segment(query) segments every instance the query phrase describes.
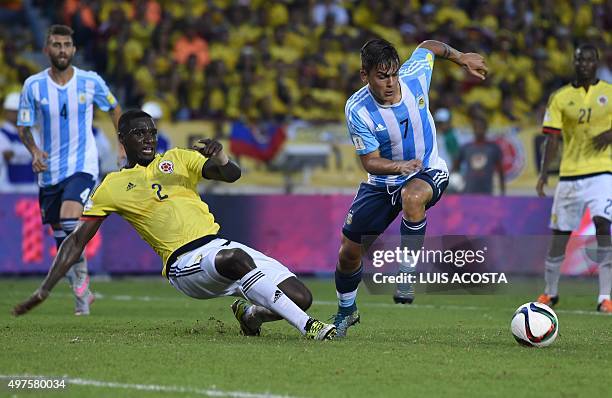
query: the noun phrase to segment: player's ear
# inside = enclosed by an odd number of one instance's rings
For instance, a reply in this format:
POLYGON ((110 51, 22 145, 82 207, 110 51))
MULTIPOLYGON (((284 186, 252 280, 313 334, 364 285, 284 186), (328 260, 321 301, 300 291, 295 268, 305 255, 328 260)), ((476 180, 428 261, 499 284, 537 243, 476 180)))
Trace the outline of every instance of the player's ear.
POLYGON ((367 73, 364 69, 360 69, 360 76, 363 83, 367 83, 367 79, 368 75, 367 73))

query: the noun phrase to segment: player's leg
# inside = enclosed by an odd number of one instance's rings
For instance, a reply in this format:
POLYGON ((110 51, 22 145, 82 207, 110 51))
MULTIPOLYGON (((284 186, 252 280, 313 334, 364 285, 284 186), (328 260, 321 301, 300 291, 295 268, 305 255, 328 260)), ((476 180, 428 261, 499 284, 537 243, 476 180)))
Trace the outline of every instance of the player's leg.
MULTIPOLYGON (((55 241, 58 249, 71 231, 74 230, 74 226, 69 227, 63 223, 61 217, 62 197, 65 186, 61 183, 55 185, 41 188, 39 192, 39 205, 41 210, 42 220, 43 224, 50 224, 52 228, 55 241)), ((77 278, 74 268, 72 268, 65 274, 71 287, 73 287, 77 278)), ((78 302, 77 304, 77 311, 78 309, 78 302)))
MULTIPOLYGON (((419 173, 405 184, 401 191, 402 215, 400 230, 402 248, 406 248, 410 251, 416 251, 422 248, 424 241, 427 223, 425 210, 434 205, 441 197, 448 183, 448 172, 441 170, 429 169, 419 173)), ((412 303, 414 299, 414 287, 408 283, 399 283, 393 298, 395 303, 404 304, 412 303)), ((400 264, 399 273, 416 274, 416 260, 411 260, 400 264)))
POLYGON ((368 184, 362 183, 353 201, 343 226, 341 243, 335 275, 335 282, 338 301, 338 308, 334 323, 337 328, 337 337, 344 337, 349 327, 360 321, 360 315, 357 308, 356 299, 359 284, 362 278, 362 255, 365 248, 362 243, 364 238, 372 238, 382 233, 397 215, 397 211, 392 204, 392 198, 389 194, 386 187, 378 187, 368 184))
POLYGON ((612 287, 612 245, 611 236, 612 204, 612 175, 608 174, 603 174, 588 178, 583 181, 583 187, 586 204, 589 209, 596 231, 596 237, 598 246, 597 250, 597 254, 599 286, 599 293, 597 303, 597 310, 603 312, 612 313, 612 302, 610 299, 610 294, 612 287))
POLYGON ((558 290, 561 268, 561 266, 564 260, 566 247, 571 235, 571 231, 565 231, 554 229, 553 228, 551 244, 545 261, 545 290, 543 294, 538 297, 537 301, 546 305, 553 306, 557 304, 559 300, 558 290))
POLYGON ((557 304, 559 300, 558 288, 561 270, 561 266, 565 257, 566 246, 570 238, 571 232, 578 227, 584 211, 585 203, 579 192, 579 187, 576 181, 560 181, 556 189, 551 212, 551 219, 550 226, 552 230, 552 239, 547 256, 544 263, 545 267, 544 280, 545 278, 545 292, 538 297, 537 301, 546 305, 553 306, 557 304))
MULTIPOLYGON (((84 173, 77 173, 63 182, 62 202, 60 209, 60 225, 62 230, 67 236, 76 228, 83 211, 83 207, 88 198, 94 185, 94 181, 91 175, 84 173)), ((83 252, 80 257, 67 274, 75 299, 75 315, 89 315, 89 307, 95 298, 89 287, 89 277, 86 258, 83 252)))
MULTIPOLYGON (((219 275, 230 280, 237 281, 239 289, 243 296, 256 305, 270 311, 263 314, 261 310, 255 315, 270 320, 276 320, 273 314, 277 314, 286 320, 307 337, 321 340, 331 338, 335 335, 335 326, 322 323, 312 318, 290 298, 292 296, 301 302, 302 306, 309 306, 312 300, 310 293, 304 286, 295 282, 289 282, 284 285, 289 288, 293 287, 296 291, 291 291, 290 297, 278 286, 294 275, 278 262, 247 246, 232 242, 227 249, 222 249, 217 252, 214 258, 214 266, 219 275)), ((238 319, 241 320, 254 314, 245 314, 238 319)))
POLYGON ((611 230, 611 221, 601 216, 595 216, 593 220, 596 230, 598 247, 597 252, 597 256, 599 275, 599 291, 597 311, 612 313, 612 302, 610 297, 610 293, 612 288, 612 253, 611 230))
MULTIPOLYGON (((283 319, 283 317, 265 307, 254 304, 251 304, 239 299, 232 304, 232 311, 241 324, 242 333, 246 335, 259 335, 261 325, 266 322, 271 322, 283 319)), ((312 305, 312 295, 309 289, 295 276, 291 276, 278 284, 278 288, 300 308, 305 311, 312 305)))

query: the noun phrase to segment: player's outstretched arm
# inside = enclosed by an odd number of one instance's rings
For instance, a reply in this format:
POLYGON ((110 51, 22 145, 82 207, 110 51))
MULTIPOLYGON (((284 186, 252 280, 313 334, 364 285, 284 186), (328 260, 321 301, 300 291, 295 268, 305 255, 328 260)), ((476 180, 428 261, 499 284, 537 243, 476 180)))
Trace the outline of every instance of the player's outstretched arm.
POLYGON ((484 58, 480 54, 474 53, 463 53, 442 42, 434 40, 426 40, 419 45, 420 48, 425 48, 433 52, 438 57, 450 60, 462 67, 471 75, 483 80, 485 79, 488 71, 484 58))
POLYGON ((12 313, 15 316, 23 315, 41 303, 49 296, 50 292, 57 283, 66 273, 74 263, 78 260, 86 245, 94 236, 103 221, 103 218, 89 219, 80 224, 75 231, 68 236, 62 244, 46 277, 37 290, 26 300, 17 305, 13 308, 12 313))
POLYGON ((219 141, 212 139, 201 139, 192 147, 205 157, 209 159, 204 165, 202 169, 202 177, 209 179, 233 183, 241 177, 241 169, 235 162, 231 161, 223 149, 223 145, 219 141))

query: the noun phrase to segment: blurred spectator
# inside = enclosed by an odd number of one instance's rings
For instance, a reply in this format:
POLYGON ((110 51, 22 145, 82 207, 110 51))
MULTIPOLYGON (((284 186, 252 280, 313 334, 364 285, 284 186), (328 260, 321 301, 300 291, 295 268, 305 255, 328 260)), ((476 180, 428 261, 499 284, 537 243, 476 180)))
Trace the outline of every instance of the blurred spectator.
POLYGON ((447 108, 439 108, 434 115, 434 120, 436 124, 436 135, 438 151, 440 157, 445 160, 450 172, 454 171, 453 167, 459 154, 459 144, 456 131, 452 126, 452 114, 447 108))
POLYGON ((98 152, 99 166, 99 180, 101 181, 106 174, 117 170, 117 153, 114 151, 110 142, 104 131, 100 127, 92 126, 92 132, 95 139, 98 152))
POLYGON ((493 194, 493 175, 497 172, 499 179, 500 194, 505 195, 505 181, 502 160, 502 152, 496 143, 487 140, 486 136, 488 127, 485 119, 476 115, 472 120, 472 124, 474 136, 474 142, 463 145, 460 149, 458 157, 455 162, 454 169, 463 171, 462 172, 465 183, 464 193, 470 193, 493 194))
POLYGON ((341 2, 336 0, 325 0, 317 2, 317 3, 312 10, 312 18, 313 22, 317 25, 323 25, 328 15, 333 16, 334 20, 337 25, 346 25, 349 21, 349 17, 347 11, 343 6, 341 2))
POLYGON ((173 56, 175 61, 180 64, 186 64, 188 61, 191 55, 195 55, 196 59, 196 68, 201 71, 210 61, 207 42, 197 34, 196 27, 193 22, 189 22, 185 30, 185 34, 180 37, 176 42, 174 46, 173 56))
MULTIPOLYGON (((98 70, 103 71, 126 105, 137 106, 147 99, 161 100, 168 117, 186 119, 206 117, 236 118, 241 116, 240 101, 247 90, 255 102, 267 95, 272 102, 272 113, 290 118, 308 117, 311 122, 339 121, 343 119, 342 105, 336 112, 331 109, 359 88, 361 81, 355 72, 360 66, 358 50, 367 39, 379 36, 392 41, 403 60, 409 57, 416 46, 425 36, 463 44, 472 52, 486 53, 491 74, 483 86, 462 75, 463 71, 451 68, 444 62, 437 63, 438 73, 431 83, 431 99, 435 106, 453 109, 453 124, 461 126, 470 124, 466 114, 471 104, 480 103, 487 109, 488 122, 495 125, 522 124, 526 121, 533 122, 551 92, 569 81, 573 72, 570 58, 576 43, 592 40, 603 48, 612 48, 609 2, 580 0, 502 1, 435 0, 406 2, 367 0, 262 1, 134 0, 39 0, 34 3, 49 20, 69 21, 75 30, 79 53, 98 70), (224 73, 209 75, 210 64, 224 73)), ((33 71, 24 55, 33 50, 31 27, 12 17, 0 26, 0 95, 11 90, 11 85, 20 83, 33 71)), ((5 0, 0 6, 0 13, 23 13, 23 0, 5 0)), ((600 79, 611 79, 610 62, 601 63, 600 79)), ((612 56, 609 49, 601 57, 606 62, 612 56)), ((260 112, 252 105, 251 114, 260 112)))
POLYGON ((19 106, 20 93, 13 92, 6 97, 3 104, 5 121, 0 128, 0 193, 34 193, 38 192, 37 178, 32 168, 32 158, 28 150, 22 143, 19 137, 16 125, 19 106))
POLYGON ((169 136, 165 133, 159 127, 159 123, 163 116, 163 111, 159 103, 152 101, 145 102, 142 107, 142 110, 150 115, 153 119, 157 128, 157 152, 162 154, 168 150, 172 148, 171 142, 169 136))

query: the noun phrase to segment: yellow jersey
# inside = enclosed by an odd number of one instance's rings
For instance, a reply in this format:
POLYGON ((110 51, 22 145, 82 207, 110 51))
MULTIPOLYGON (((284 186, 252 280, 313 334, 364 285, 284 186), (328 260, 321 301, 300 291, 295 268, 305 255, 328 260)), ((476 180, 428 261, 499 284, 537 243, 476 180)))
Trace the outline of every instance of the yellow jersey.
POLYGON ((612 84, 601 80, 586 90, 582 87, 575 87, 571 84, 564 86, 551 95, 547 107, 543 125, 543 132, 547 134, 562 134, 563 148, 560 170, 560 177, 577 177, 601 173, 612 172, 612 146, 608 146, 603 150, 597 151, 593 145, 593 138, 612 127, 612 84))
MULTIPOLYGON (((115 212, 132 225, 143 240, 147 242, 162 259, 164 266, 172 253, 182 246, 204 236, 216 234, 220 228, 210 211, 206 203, 202 201, 197 191, 197 184, 202 177, 202 168, 207 159, 195 150, 172 149, 162 154, 158 154, 148 166, 144 167, 139 165, 108 174, 94 191, 84 208, 83 217, 105 217, 115 212)), ((162 275, 166 272, 164 267, 162 275)))

